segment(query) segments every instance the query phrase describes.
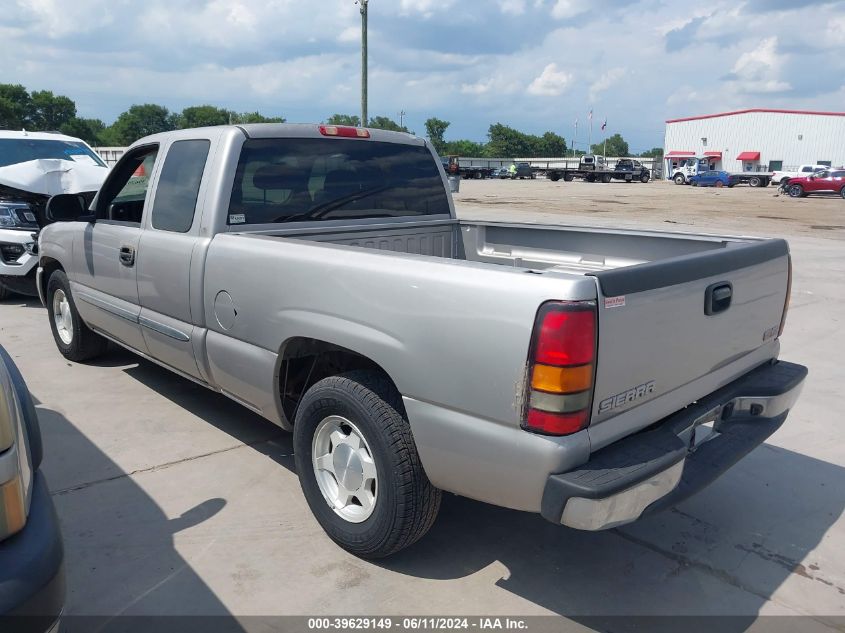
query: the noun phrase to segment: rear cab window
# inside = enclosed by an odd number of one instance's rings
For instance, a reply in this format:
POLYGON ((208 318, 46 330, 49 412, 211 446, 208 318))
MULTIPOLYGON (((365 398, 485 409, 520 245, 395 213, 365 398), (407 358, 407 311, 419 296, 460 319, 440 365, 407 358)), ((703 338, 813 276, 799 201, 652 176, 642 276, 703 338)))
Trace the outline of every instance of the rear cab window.
POLYGON ((153 228, 166 231, 184 233, 189 231, 192 226, 200 187, 210 147, 210 140, 181 140, 173 143, 168 150, 156 188, 151 215, 153 228))
POLYGON ((105 167, 106 165, 95 152, 82 142, 33 138, 22 138, 18 139, 0 139, 0 167, 42 159, 55 159, 66 160, 84 164, 105 167))
POLYGON ((425 146, 341 138, 278 138, 247 140, 242 149, 233 185, 227 222, 231 225, 246 224, 262 224, 349 219, 388 218, 450 214, 449 202, 437 162, 425 146))

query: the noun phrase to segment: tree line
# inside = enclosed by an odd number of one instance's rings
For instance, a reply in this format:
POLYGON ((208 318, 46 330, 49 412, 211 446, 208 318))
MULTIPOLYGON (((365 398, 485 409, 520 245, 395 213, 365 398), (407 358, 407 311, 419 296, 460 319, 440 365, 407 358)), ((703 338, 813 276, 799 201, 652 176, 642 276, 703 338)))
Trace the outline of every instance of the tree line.
MULTIPOLYGON (((286 118, 265 116, 258 112, 238 112, 210 105, 189 106, 176 113, 159 104, 135 104, 121 114, 109 126, 100 119, 79 117, 75 102, 67 96, 55 94, 51 91, 29 91, 20 84, 0 84, 0 129, 25 129, 33 131, 56 131, 82 139, 94 146, 127 146, 143 136, 178 129, 229 124, 262 123, 283 123, 286 118)), ((486 143, 463 139, 446 141, 445 135, 451 122, 432 117, 425 121, 426 134, 440 156, 454 155, 478 157, 558 157, 567 155, 567 143, 563 137, 549 130, 541 135, 528 134, 500 123, 490 125, 486 143)), ((591 146, 591 152, 613 156, 629 156, 629 146, 619 133, 613 135, 591 146)), ((375 116, 368 120, 366 127, 412 133, 408 128, 385 116, 375 116)), ((361 126, 360 116, 340 113, 328 117, 326 124, 361 126)), ((640 156, 662 156, 663 148, 654 148, 640 156)), ((585 153, 576 149, 575 155, 585 153)))

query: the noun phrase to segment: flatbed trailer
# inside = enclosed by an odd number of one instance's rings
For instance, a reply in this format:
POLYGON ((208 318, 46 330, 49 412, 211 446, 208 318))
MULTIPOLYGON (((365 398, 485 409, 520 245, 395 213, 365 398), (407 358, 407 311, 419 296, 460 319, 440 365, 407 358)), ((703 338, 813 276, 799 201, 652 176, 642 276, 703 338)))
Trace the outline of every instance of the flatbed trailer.
POLYGON ((651 179, 647 169, 638 174, 629 171, 612 169, 595 170, 579 168, 551 168, 546 170, 546 176, 549 180, 554 181, 564 180, 568 182, 578 178, 588 182, 597 182, 608 183, 614 180, 622 180, 630 182, 638 181, 645 183, 651 179))

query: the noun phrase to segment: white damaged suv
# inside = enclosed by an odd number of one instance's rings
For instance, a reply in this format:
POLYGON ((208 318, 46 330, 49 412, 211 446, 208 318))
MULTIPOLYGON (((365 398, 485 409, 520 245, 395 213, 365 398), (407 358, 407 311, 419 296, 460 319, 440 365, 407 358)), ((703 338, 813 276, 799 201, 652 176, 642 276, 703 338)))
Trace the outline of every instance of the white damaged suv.
POLYGON ((97 190, 108 172, 107 166, 91 147, 80 139, 55 133, 0 130, 0 300, 12 292, 36 296, 35 275, 37 264, 37 233, 39 229, 37 215, 43 208, 50 196, 62 193, 92 193, 97 190))

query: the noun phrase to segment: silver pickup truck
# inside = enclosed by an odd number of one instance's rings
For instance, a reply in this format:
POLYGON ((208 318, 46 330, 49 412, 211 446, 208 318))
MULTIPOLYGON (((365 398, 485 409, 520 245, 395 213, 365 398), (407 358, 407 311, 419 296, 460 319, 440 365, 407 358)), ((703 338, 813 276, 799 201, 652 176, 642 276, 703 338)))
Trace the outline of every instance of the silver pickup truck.
POLYGON ((363 558, 389 555, 418 540, 433 524, 443 491, 541 515, 554 523, 591 531, 618 526, 676 503, 706 485, 777 430, 798 397, 807 369, 776 359, 790 294, 791 262, 785 240, 499 223, 471 223, 457 220, 441 163, 425 140, 399 133, 336 126, 271 124, 192 129, 152 136, 136 142, 113 169, 90 206, 72 194, 51 198, 39 242, 38 286, 59 352, 75 362, 94 357, 112 341, 242 404, 293 433, 297 472, 309 506, 331 539, 363 558))

